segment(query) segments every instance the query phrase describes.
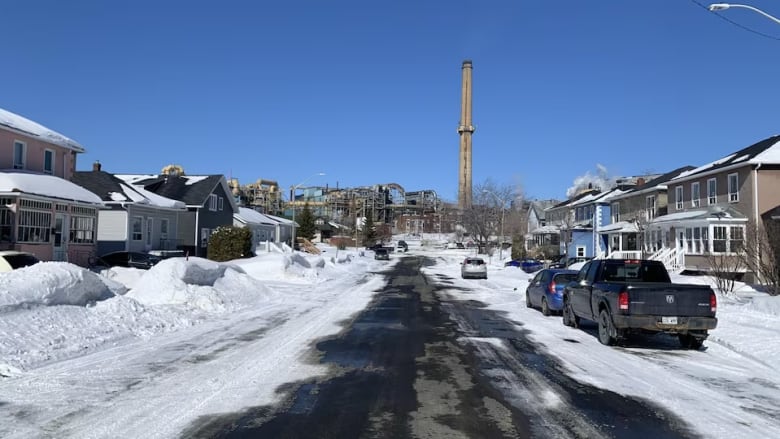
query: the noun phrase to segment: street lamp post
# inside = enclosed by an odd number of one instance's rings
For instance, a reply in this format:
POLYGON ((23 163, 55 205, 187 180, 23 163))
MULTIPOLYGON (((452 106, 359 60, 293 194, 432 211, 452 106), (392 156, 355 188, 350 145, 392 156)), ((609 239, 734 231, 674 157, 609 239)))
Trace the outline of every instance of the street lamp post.
POLYGON ((295 251, 296 241, 296 232, 297 226, 295 220, 295 211, 296 213, 295 204, 295 191, 313 177, 318 176, 323 176, 326 174, 321 172, 312 175, 308 177, 300 183, 291 187, 291 194, 292 216, 292 240, 291 244, 293 253, 295 251))
POLYGON ((505 201, 497 196, 495 193, 489 190, 485 189, 482 193, 488 193, 494 196, 499 203, 500 203, 501 209, 500 232, 501 237, 499 239, 499 260, 502 261, 503 259, 503 229, 504 221, 505 201))
POLYGON ((780 24, 780 19, 777 18, 759 9, 752 6, 741 4, 716 3, 709 5, 708 10, 715 12, 720 11, 732 8, 741 8, 750 10, 759 14, 773 21, 778 24, 780 24))

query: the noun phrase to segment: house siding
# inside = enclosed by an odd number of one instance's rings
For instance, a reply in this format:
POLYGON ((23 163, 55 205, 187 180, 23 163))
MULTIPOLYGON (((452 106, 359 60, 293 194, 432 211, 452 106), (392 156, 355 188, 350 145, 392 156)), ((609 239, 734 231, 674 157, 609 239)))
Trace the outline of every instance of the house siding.
MULTIPOLYGON (((780 169, 775 169, 777 166, 770 167, 762 167, 758 170, 758 174, 757 178, 759 187, 758 192, 758 210, 759 216, 780 205, 780 191, 777 190, 780 188, 780 169)), ((750 184, 753 185, 753 180, 751 177, 750 184)), ((755 215, 754 211, 751 217, 755 215)))
POLYGON ((683 186, 683 209, 677 209, 676 203, 676 199, 672 198, 672 202, 668 206, 668 212, 671 213, 695 210, 705 209, 709 206, 708 202, 707 181, 714 177, 716 181, 716 205, 730 206, 744 215, 752 218, 754 216, 753 191, 753 179, 750 165, 739 168, 728 170, 721 172, 689 179, 678 181, 669 181, 669 187, 673 191, 675 186, 683 186), (729 202, 728 183, 728 174, 738 173, 739 202, 729 202), (699 182, 700 188, 700 203, 699 207, 693 207, 691 203, 691 198, 692 194, 691 185, 695 182, 699 182))
POLYGON ((97 233, 97 238, 99 243, 103 241, 120 241, 124 243, 128 237, 128 228, 127 213, 124 211, 110 210, 101 210, 98 215, 99 219, 99 225, 97 233))
POLYGON ((26 157, 24 170, 41 173, 44 173, 44 151, 48 149, 54 151, 54 166, 52 175, 69 180, 75 170, 75 152, 70 149, 54 144, 49 143, 11 131, 0 128, 0 169, 13 169, 14 145, 14 141, 20 141, 26 144, 26 157))

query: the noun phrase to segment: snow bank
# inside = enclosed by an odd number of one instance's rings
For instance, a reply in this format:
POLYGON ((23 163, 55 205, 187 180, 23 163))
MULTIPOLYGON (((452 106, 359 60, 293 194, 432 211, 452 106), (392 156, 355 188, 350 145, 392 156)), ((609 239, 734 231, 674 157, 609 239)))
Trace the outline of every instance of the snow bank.
POLYGON ((126 289, 122 284, 100 276, 90 271, 67 262, 43 262, 27 267, 6 273, 0 274, 0 312, 12 311, 22 307, 68 305, 83 306, 121 294, 125 293, 126 289))

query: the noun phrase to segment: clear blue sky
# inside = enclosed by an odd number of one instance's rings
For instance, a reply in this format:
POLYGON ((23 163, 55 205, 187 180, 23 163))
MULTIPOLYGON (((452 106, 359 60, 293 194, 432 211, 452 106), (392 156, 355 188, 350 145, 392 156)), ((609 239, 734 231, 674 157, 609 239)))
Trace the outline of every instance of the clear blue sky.
MULTIPOLYGON (((737 27, 689 0, 626 1, 622 0, 562 1, 371 0, 209 1, 8 0, 2 5, 3 67, 0 71, 0 107, 34 120, 79 141, 88 151, 79 157, 78 170, 88 170, 97 159, 112 173, 155 173, 169 163, 181 164, 189 174, 222 173, 248 183, 263 177, 288 188, 321 171, 328 175, 309 179, 308 184, 347 187, 394 182, 409 190, 434 189, 446 200, 457 200, 458 127, 462 60, 474 62, 474 102, 473 181, 522 186, 528 197, 562 199, 575 178, 603 164, 611 175, 625 176, 705 163, 779 132, 780 42, 737 27)), ((780 25, 747 10, 732 9, 719 14, 744 26, 780 39, 780 25)), ((749 4, 780 16, 780 2, 765 0, 749 4)))

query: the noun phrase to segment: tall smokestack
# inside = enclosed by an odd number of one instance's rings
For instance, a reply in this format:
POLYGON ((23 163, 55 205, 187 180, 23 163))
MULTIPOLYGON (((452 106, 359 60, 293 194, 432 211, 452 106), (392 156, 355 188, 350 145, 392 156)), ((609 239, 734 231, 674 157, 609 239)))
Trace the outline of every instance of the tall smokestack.
POLYGON ((462 64, 462 86, 461 117, 459 125, 457 130, 460 136, 459 161, 459 192, 458 196, 460 209, 469 209, 472 205, 472 135, 475 129, 472 123, 472 64, 471 60, 465 60, 462 64))

